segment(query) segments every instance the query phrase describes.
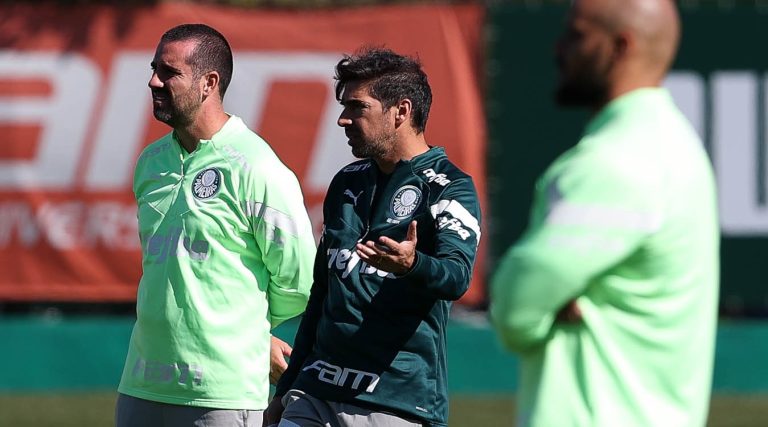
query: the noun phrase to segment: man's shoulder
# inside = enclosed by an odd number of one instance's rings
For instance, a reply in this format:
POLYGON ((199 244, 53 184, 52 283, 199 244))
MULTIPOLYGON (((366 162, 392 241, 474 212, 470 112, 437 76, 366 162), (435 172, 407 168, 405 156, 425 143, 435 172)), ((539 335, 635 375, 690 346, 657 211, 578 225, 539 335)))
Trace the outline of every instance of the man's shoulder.
POLYGON ((289 170, 265 139, 242 123, 236 123, 240 125, 226 133, 225 137, 215 141, 217 152, 235 168, 248 171, 258 171, 267 178, 272 174, 282 174, 289 170))
POLYGON ((413 171, 414 175, 427 184, 430 188, 430 193, 433 197, 438 198, 443 197, 446 191, 468 191, 471 193, 476 193, 472 177, 447 158, 446 154, 435 156, 429 162, 421 162, 413 171))
POLYGON ((558 176, 567 175, 624 175, 633 173, 640 163, 644 162, 641 156, 634 155, 626 150, 620 149, 625 145, 612 141, 605 141, 606 135, 593 135, 582 139, 578 144, 570 148, 558 156, 547 169, 545 175, 554 175, 558 176))
POLYGON ((267 141, 243 123, 239 120, 229 127, 228 131, 218 139, 214 140, 220 148, 236 151, 250 157, 257 157, 265 152, 273 152, 267 141))
POLYGON ((445 186, 454 181, 471 180, 471 176, 464 171, 446 157, 442 157, 431 163, 424 165, 416 171, 416 174, 429 183, 435 183, 442 186, 445 186))
POLYGON ((373 161, 368 159, 363 159, 348 164, 343 167, 334 175, 329 184, 324 201, 326 207, 336 204, 338 197, 348 191, 360 191, 354 189, 362 189, 367 188, 373 184, 373 177, 370 173, 373 166, 373 161))
POLYGON ((348 164, 341 168, 336 174, 336 176, 344 176, 353 175, 361 173, 368 172, 373 165, 373 161, 369 159, 363 159, 348 164))
POLYGON ((647 197, 652 198, 663 193, 664 181, 669 175, 663 166, 659 165, 659 156, 654 150, 650 150, 638 143, 627 143, 619 137, 612 140, 592 139, 584 140, 560 155, 547 169, 540 179, 541 190, 556 188, 561 191, 578 191, 585 195, 600 197, 616 197, 620 195, 625 199, 630 196, 647 197))
POLYGON ((363 159, 350 163, 339 169, 333 177, 329 186, 330 187, 346 182, 351 181, 362 183, 366 178, 370 172, 373 165, 373 161, 369 159, 363 159))
POLYGON ((169 152, 172 148, 172 144, 175 142, 172 136, 174 134, 170 132, 146 146, 142 151, 138 158, 138 162, 144 162, 153 158, 155 158, 164 153, 169 152))

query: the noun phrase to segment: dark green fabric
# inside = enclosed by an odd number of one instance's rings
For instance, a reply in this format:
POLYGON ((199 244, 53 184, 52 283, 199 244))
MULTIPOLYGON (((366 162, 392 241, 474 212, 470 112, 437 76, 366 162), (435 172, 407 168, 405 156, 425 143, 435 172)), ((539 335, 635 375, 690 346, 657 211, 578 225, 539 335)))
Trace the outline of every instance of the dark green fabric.
POLYGON ((321 399, 352 403, 363 407, 380 408, 435 425, 445 425, 448 405, 445 329, 451 302, 461 297, 469 285, 479 237, 479 204, 472 180, 449 161, 442 148, 433 148, 409 161, 400 162, 383 188, 376 188, 378 169, 373 161, 365 160, 350 164, 335 176, 329 188, 324 205, 324 231, 315 268, 315 281, 307 311, 304 316, 289 369, 278 387, 278 395, 294 387, 321 399), (417 220, 417 260, 410 272, 399 277, 368 266, 354 253, 355 244, 387 236, 399 242, 405 239, 409 223, 417 220))

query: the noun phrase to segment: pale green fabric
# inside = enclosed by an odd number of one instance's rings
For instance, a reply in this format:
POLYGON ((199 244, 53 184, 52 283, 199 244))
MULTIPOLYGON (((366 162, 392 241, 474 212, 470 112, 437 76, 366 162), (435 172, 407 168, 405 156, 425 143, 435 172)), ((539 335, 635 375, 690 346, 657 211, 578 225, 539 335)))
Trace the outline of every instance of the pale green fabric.
POLYGON ((245 126, 241 119, 233 115, 211 140, 201 141, 194 153, 187 153, 170 134, 147 147, 137 162, 134 181, 143 258, 143 272, 137 295, 137 319, 119 389, 121 393, 144 399, 167 403, 226 409, 260 410, 267 407, 270 329, 285 320, 304 312, 311 285, 315 243, 297 179, 263 140, 245 126))
POLYGON ((114 427, 263 427, 263 411, 227 409, 217 409, 189 406, 175 405, 135 398, 127 395, 119 394, 116 403, 114 427))
POLYGON ((491 284, 491 316, 503 344, 520 353, 522 369, 518 424, 522 426, 699 427, 705 425, 713 364, 719 276, 719 237, 713 172, 701 142, 664 88, 635 90, 611 102, 593 118, 580 142, 551 165, 537 184, 529 229, 501 260, 491 284), (573 325, 555 321, 557 311, 575 297, 583 315, 583 322, 573 325))

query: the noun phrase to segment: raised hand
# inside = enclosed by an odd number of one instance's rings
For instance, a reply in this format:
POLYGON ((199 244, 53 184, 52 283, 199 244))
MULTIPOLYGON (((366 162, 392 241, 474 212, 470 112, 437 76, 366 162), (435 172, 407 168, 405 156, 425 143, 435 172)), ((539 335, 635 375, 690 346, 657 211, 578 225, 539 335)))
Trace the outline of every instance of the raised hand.
POLYGON ((398 242, 386 236, 381 236, 376 243, 370 240, 356 245, 356 251, 362 260, 374 267, 381 270, 399 275, 406 273, 411 269, 415 260, 417 237, 417 221, 412 221, 409 225, 405 240, 398 242))

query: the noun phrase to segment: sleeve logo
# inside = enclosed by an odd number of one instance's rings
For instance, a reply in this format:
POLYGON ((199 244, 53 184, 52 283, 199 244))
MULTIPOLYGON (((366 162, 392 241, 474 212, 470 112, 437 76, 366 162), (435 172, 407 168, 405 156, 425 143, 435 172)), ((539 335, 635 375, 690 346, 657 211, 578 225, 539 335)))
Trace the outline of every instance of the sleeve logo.
POLYGON ((435 182, 441 186, 445 186, 451 182, 451 180, 447 178, 446 174, 442 173, 438 174, 432 169, 430 168, 423 171, 423 174, 428 178, 428 182, 435 182))
POLYGON ((417 187, 410 185, 406 185, 397 190, 392 198, 390 210, 394 217, 400 220, 404 219, 411 215, 418 206, 421 200, 421 192, 417 187))
POLYGON ((219 170, 215 168, 208 168, 197 174, 192 185, 192 190, 195 198, 202 200, 209 199, 216 195, 219 191, 221 186, 221 174, 219 170))

